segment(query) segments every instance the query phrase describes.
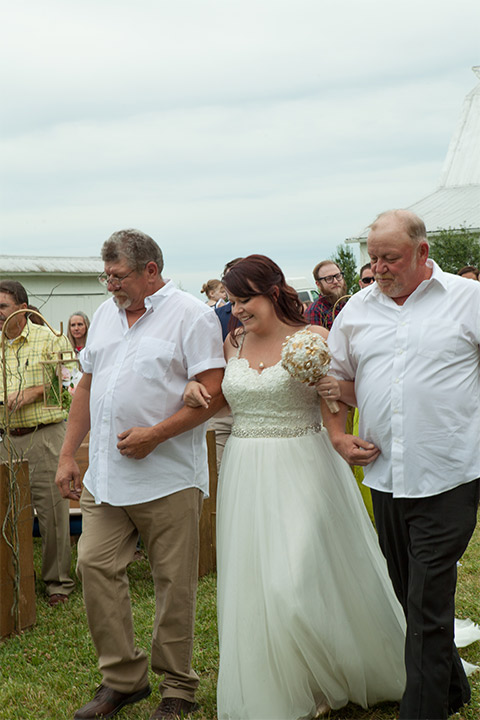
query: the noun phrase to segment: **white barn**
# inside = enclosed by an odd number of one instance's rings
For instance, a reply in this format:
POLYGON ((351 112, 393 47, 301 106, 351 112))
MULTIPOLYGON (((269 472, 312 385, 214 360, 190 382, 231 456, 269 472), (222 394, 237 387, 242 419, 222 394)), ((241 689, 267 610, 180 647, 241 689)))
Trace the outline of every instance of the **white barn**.
MULTIPOLYGON (((424 220, 427 230, 427 235, 433 235, 441 229, 458 229, 465 227, 480 234, 480 81, 465 98, 457 126, 451 139, 437 189, 427 196, 408 207, 424 220)), ((360 265, 369 261, 366 247, 367 227, 361 233, 354 237, 348 238, 347 242, 360 242, 360 265)), ((480 80, 480 65, 471 68, 480 80)))
POLYGON ((37 307, 54 329, 59 329, 61 321, 65 334, 67 330, 67 321, 71 314, 78 310, 84 311, 91 320, 94 311, 108 296, 105 290, 96 279, 104 270, 101 258, 91 257, 51 257, 0 255, 0 279, 10 279, 19 281, 26 288, 29 298, 29 303, 37 307))

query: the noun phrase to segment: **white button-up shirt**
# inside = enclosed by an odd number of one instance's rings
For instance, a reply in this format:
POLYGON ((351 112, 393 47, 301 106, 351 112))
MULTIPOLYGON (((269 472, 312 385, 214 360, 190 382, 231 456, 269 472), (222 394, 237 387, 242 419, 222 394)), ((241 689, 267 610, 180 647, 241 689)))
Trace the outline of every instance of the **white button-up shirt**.
POLYGON ((428 260, 433 275, 422 283, 400 307, 374 284, 353 296, 336 319, 328 340, 332 356, 332 374, 340 379, 354 380, 360 420, 359 435, 379 447, 381 455, 365 469, 365 485, 391 494, 395 497, 418 497, 435 495, 480 477, 480 351, 480 283, 443 272, 433 261, 428 260))
POLYGON ((91 430, 89 444, 89 467, 83 482, 96 501, 122 506, 147 502, 190 487, 197 487, 208 495, 208 478, 204 424, 160 444, 144 459, 138 460, 122 456, 117 448, 118 434, 134 426, 152 426, 171 416, 183 406, 182 397, 186 382, 197 374, 210 369, 224 367, 221 327, 215 312, 199 300, 178 289, 168 280, 163 288, 145 299, 146 312, 129 329, 125 311, 118 308, 111 298, 96 311, 89 329, 87 344, 80 357, 84 372, 92 374, 90 401, 91 430))

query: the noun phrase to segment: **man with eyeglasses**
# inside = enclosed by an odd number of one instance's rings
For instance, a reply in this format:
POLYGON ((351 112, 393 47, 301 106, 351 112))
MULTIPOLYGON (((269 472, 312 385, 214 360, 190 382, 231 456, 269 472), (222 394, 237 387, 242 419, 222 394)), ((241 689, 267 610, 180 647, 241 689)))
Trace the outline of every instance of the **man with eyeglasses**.
POLYGON ((319 291, 319 296, 317 300, 309 306, 305 312, 305 318, 311 324, 316 325, 320 325, 330 330, 335 318, 345 305, 348 299, 343 297, 347 294, 346 284, 344 278, 343 273, 337 264, 329 260, 325 260, 317 264, 313 271, 313 276, 319 291))
POLYGON ((368 287, 371 283, 375 282, 375 278, 372 272, 371 267, 371 263, 366 263, 368 264, 363 265, 359 273, 359 285, 361 289, 368 287))
POLYGON ((106 271, 99 279, 113 295, 95 312, 81 359, 84 374, 74 395, 57 475, 57 484, 64 497, 78 498, 82 489, 74 454, 90 428, 89 463, 81 499, 83 530, 78 549, 78 571, 82 581, 88 622, 99 660, 102 682, 93 699, 74 714, 76 720, 113 717, 125 705, 136 703, 150 694, 146 652, 136 647, 126 571, 135 551, 138 534, 143 538, 154 578, 156 602, 151 658, 153 672, 165 677, 161 684, 162 700, 150 718, 158 720, 174 720, 196 710, 195 693, 199 680, 191 665, 199 550, 198 527, 204 493, 209 493, 204 421, 214 412, 225 365, 219 319, 209 307, 162 277, 163 257, 159 246, 147 235, 137 230, 125 230, 114 233, 101 248, 106 271), (208 410, 183 406, 183 392, 189 378, 201 378, 213 399, 208 410))

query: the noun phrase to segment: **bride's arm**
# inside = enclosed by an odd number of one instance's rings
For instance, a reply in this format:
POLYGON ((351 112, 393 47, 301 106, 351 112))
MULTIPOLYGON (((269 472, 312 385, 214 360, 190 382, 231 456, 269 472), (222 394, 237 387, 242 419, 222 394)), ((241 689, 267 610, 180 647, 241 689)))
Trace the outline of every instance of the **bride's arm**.
MULTIPOLYGON (((317 391, 320 396, 325 399, 336 400, 340 400, 348 406, 357 407, 354 383, 353 381, 338 380, 332 376, 327 375, 316 384, 317 391)), ((319 334, 328 342, 328 330, 320 326, 310 326, 310 331, 319 334)))
POLYGON ((323 399, 339 400, 349 406, 355 407, 357 406, 354 382, 351 381, 339 380, 332 376, 326 375, 316 385, 317 392, 323 399))

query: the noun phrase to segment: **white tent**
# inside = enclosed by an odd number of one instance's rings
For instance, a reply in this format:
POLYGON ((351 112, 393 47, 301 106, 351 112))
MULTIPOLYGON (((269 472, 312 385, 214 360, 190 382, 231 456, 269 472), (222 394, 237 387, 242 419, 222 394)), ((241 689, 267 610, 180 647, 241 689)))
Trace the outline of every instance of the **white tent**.
MULTIPOLYGON (((457 229, 464 227, 480 232, 480 81, 465 98, 457 126, 451 139, 437 189, 427 196, 408 207, 425 221, 428 235, 433 235, 441 229, 457 229)), ((346 242, 359 242, 361 262, 368 262, 366 247, 367 228, 354 237, 349 238, 346 242)), ((480 65, 471 68, 480 80, 480 65)))

